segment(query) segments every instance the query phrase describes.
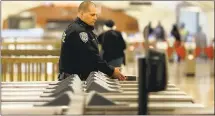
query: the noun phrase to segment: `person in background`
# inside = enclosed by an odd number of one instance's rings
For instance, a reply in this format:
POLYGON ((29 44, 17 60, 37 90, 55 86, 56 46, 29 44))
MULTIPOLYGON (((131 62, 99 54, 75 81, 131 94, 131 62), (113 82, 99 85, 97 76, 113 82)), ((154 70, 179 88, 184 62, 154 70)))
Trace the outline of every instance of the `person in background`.
POLYGON ((112 20, 108 20, 105 22, 104 29, 105 33, 104 31, 100 36, 99 34, 98 40, 100 43, 102 47, 102 52, 103 52, 102 56, 105 61, 107 61, 108 64, 114 67, 121 67, 122 64, 125 64, 125 56, 124 51, 126 48, 126 44, 122 36, 121 32, 115 30, 116 28, 115 24, 112 20))
POLYGON ((156 39, 162 41, 166 40, 165 39, 165 31, 163 27, 164 26, 162 26, 160 21, 158 21, 158 24, 154 31, 155 33, 156 39))
POLYGON ((151 26, 151 22, 149 22, 147 26, 144 28, 143 33, 144 39, 147 39, 149 35, 152 35, 154 30, 153 29, 151 26))
POLYGON ((200 48, 201 52, 200 53, 200 57, 206 59, 207 57, 204 51, 204 50, 207 46, 207 39, 206 35, 202 30, 201 26, 199 26, 198 29, 197 33, 194 35, 196 44, 197 49, 198 48, 200 48))
MULTIPOLYGON (((176 24, 174 24, 171 31, 171 35, 175 38, 175 46, 176 48, 180 46, 181 44, 181 36, 178 28, 176 24)), ((180 58, 178 54, 177 59, 177 61, 180 62, 180 58)))
POLYGON ((174 36, 175 40, 179 42, 181 42, 181 36, 178 28, 176 24, 174 24, 171 31, 171 35, 174 36))
POLYGON ((181 40, 182 42, 186 42, 188 38, 189 33, 187 29, 185 28, 185 24, 183 23, 181 23, 179 31, 181 36, 181 40))

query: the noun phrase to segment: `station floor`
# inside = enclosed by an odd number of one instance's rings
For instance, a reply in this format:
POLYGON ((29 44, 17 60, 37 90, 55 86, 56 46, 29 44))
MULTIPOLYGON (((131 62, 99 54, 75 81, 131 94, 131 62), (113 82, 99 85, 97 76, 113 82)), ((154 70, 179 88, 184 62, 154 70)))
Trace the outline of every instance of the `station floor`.
MULTIPOLYGON (((214 65, 214 62, 210 61, 206 61, 199 59, 201 60, 196 60, 195 72, 195 76, 191 77, 192 76, 187 76, 184 74, 187 64, 186 66, 186 62, 176 63, 168 63, 168 69, 169 79, 168 77, 169 82, 174 84, 183 91, 187 93, 188 95, 192 96, 195 102, 203 104, 205 107, 210 108, 214 108, 214 77, 210 72, 215 69, 210 68, 214 65)), ((137 75, 137 71, 136 64, 134 63, 130 64, 128 64, 122 68, 122 70, 123 74, 128 75, 137 75)))
MULTIPOLYGON (((183 91, 187 93, 188 95, 192 96, 195 102, 203 104, 204 106, 210 108, 214 108, 214 76, 212 76, 210 72, 215 69, 210 68, 214 65, 214 63, 210 61, 206 61, 198 60, 200 61, 196 61, 195 72, 195 76, 193 77, 188 77, 184 74, 186 65, 186 63, 182 61, 181 63, 168 63, 168 76, 169 74, 168 80, 170 83, 175 84, 177 88, 179 88, 183 91)), ((124 66, 122 66, 122 73, 125 75, 136 75, 137 77, 137 67, 136 63, 128 63, 124 66)), ((47 80, 51 80, 51 78, 47 80)))

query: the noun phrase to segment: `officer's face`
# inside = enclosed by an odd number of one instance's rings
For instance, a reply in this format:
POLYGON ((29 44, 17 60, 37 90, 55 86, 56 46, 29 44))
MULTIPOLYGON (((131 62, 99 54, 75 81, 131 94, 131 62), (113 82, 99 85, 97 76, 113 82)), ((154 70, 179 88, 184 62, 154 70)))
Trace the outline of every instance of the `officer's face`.
POLYGON ((94 5, 90 5, 88 9, 88 11, 82 13, 82 17, 83 21, 89 25, 94 26, 95 23, 97 19, 97 9, 94 5))

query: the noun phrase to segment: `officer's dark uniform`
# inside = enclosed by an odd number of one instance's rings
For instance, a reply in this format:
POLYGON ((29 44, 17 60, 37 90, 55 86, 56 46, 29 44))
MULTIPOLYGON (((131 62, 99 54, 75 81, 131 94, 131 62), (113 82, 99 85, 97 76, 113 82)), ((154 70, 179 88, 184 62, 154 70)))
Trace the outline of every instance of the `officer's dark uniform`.
POLYGON ((99 70, 104 73, 110 76, 112 76, 114 69, 113 67, 108 65, 104 60, 102 60, 99 54, 98 43, 96 35, 93 32, 94 27, 90 26, 84 22, 79 18, 76 18, 74 22, 70 24, 66 30, 64 32, 62 38, 62 44, 60 57, 59 64, 59 69, 60 73, 73 74, 78 74, 81 79, 82 80, 86 80, 86 79, 90 72, 99 70))

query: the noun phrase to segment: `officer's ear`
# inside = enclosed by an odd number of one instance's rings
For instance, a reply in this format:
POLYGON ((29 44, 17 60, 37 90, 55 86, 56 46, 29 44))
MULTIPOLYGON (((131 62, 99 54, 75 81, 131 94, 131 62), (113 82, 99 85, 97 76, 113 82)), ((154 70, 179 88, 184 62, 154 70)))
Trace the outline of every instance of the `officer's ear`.
POLYGON ((81 12, 79 10, 78 15, 78 17, 81 17, 81 12))
POLYGON ((84 13, 85 12, 81 11, 77 14, 81 17, 83 17, 84 13))

